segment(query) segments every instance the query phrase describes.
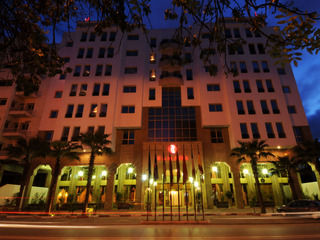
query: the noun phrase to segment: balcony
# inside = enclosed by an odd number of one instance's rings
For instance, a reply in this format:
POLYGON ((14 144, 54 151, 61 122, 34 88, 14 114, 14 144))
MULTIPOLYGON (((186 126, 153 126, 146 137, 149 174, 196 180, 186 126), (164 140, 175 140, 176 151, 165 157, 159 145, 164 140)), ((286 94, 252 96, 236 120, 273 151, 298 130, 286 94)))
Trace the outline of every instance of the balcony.
POLYGON ((15 138, 26 137, 27 133, 27 130, 16 128, 5 128, 3 131, 3 132, 2 136, 4 137, 11 138, 15 138))
POLYGON ((37 92, 34 92, 27 95, 24 94, 24 91, 17 90, 15 93, 16 96, 20 98, 36 98, 40 96, 37 92))
POLYGON ((177 87, 182 85, 183 83, 182 76, 180 72, 181 71, 169 72, 165 71, 163 72, 162 72, 160 77, 159 84, 162 86, 168 86, 172 87, 175 86, 177 87))
POLYGON ((18 105, 20 106, 15 106, 10 108, 8 113, 10 116, 17 117, 28 117, 26 118, 32 117, 32 115, 33 109, 31 109, 24 105, 18 105))
POLYGON ((162 53, 175 53, 180 52, 181 48, 182 45, 176 40, 174 39, 163 39, 160 43, 160 44, 159 48, 162 53))
POLYGON ((175 55, 171 56, 167 55, 163 55, 160 60, 159 67, 163 69, 170 69, 175 68, 180 69, 181 65, 182 67, 183 62, 179 55, 175 55))

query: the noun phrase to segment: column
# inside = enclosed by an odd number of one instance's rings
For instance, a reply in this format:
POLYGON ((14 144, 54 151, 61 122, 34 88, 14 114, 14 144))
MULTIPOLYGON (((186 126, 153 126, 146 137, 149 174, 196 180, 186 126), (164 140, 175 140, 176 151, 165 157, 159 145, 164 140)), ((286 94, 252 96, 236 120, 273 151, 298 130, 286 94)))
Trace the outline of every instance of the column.
POLYGON ((114 180, 116 172, 117 167, 116 165, 112 165, 107 168, 108 173, 107 176, 107 184, 105 193, 106 195, 105 199, 104 208, 106 210, 112 210, 113 204, 114 183, 114 180))
POLYGON ((283 203, 283 193, 280 186, 278 179, 278 175, 277 177, 274 173, 271 177, 272 188, 273 192, 275 206, 281 206, 283 203))
POLYGON ((237 209, 238 208, 244 208, 244 204, 242 190, 242 186, 240 180, 240 167, 238 166, 236 166, 231 169, 233 174, 234 190, 235 190, 234 192, 235 196, 234 196, 237 209))

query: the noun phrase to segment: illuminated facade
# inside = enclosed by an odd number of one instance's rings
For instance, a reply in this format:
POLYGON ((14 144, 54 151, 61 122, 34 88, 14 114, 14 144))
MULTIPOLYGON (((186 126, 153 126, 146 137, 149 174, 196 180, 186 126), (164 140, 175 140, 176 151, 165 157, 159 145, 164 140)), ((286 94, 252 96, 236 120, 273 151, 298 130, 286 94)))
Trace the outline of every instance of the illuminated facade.
MULTIPOLYGON (((210 76, 208 69, 200 58, 202 51, 208 48, 208 33, 203 33, 201 48, 193 48, 187 44, 183 47, 171 39, 175 29, 150 30, 148 42, 140 31, 123 34, 114 29, 108 29, 100 35, 94 33, 89 23, 79 23, 75 32, 64 34, 59 53, 73 70, 72 73, 44 79, 39 92, 27 97, 16 90, 4 76, 0 81, 0 111, 1 117, 0 122, 2 149, 8 144, 13 144, 17 137, 39 135, 48 140, 78 141, 79 133, 98 130, 110 135, 114 154, 110 156, 97 156, 90 200, 100 208, 111 209, 114 203, 127 207, 144 208, 147 200, 149 153, 151 161, 151 177, 153 177, 155 157, 158 165, 159 179, 150 185, 151 191, 157 190, 157 203, 168 207, 170 189, 175 207, 180 193, 181 205, 185 207, 185 190, 191 197, 189 204, 191 208, 194 203, 193 189, 203 192, 205 207, 233 206, 242 207, 249 204, 256 197, 251 168, 248 164, 239 164, 230 155, 231 149, 237 146, 237 141, 248 141, 254 139, 266 140, 274 154, 283 155, 299 141, 310 136, 308 124, 290 66, 280 67, 266 52, 264 38, 241 23, 229 23, 226 34, 231 40, 241 37, 247 41, 238 50, 228 49, 226 60, 239 74, 235 76, 225 74, 223 69, 224 57, 216 53, 211 59, 218 67, 217 76, 210 76), (184 185, 181 178, 178 192, 176 159, 177 153, 169 154, 169 144, 174 144, 180 157, 180 170, 182 174, 182 158, 186 159, 189 181, 184 185), (173 183, 170 187, 169 157, 173 164, 173 183), (200 181, 198 162, 204 167, 204 183, 200 181), (192 179, 192 159, 196 170, 196 178, 192 179), (163 160, 166 168, 166 178, 163 185, 163 160)), ((57 190, 57 204, 61 207, 67 203, 83 203, 88 167, 89 155, 85 148, 80 161, 64 161, 57 190)), ((290 194, 286 176, 270 176, 269 171, 271 164, 262 160, 259 169, 264 199, 272 204, 281 205, 290 194)), ((40 159, 34 163, 31 182, 37 182, 27 188, 31 195, 36 186, 46 189, 50 183, 53 158, 40 159)), ((9 175, 19 174, 20 170, 8 164, 2 164, 0 179, 10 179, 9 175)), ((151 199, 154 203, 153 193, 151 199)))

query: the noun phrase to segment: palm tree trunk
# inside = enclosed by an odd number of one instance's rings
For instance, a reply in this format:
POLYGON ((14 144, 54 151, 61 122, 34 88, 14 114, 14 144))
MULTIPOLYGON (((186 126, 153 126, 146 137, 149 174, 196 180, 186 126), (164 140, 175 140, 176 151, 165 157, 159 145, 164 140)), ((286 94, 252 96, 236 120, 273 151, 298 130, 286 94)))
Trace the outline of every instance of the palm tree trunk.
POLYGON ((293 200, 294 199, 303 199, 303 192, 302 190, 299 182, 297 173, 296 173, 295 169, 291 168, 290 168, 288 172, 288 180, 292 193, 293 200))
POLYGON ((258 176, 258 171, 256 167, 252 167, 254 177, 255 181, 256 191, 258 199, 259 204, 261 208, 261 213, 266 213, 266 210, 262 195, 260 187, 260 184, 258 176))
POLYGON ((24 202, 22 198, 23 198, 23 193, 26 186, 27 177, 29 170, 29 166, 27 165, 25 165, 24 168, 22 175, 22 177, 20 181, 20 187, 18 195, 16 201, 17 199, 16 204, 16 209, 17 211, 21 211, 20 204, 21 206, 21 201, 22 203, 24 202))
POLYGON ((60 159, 61 158, 57 157, 55 166, 52 173, 52 178, 48 194, 47 202, 46 206, 46 210, 48 213, 52 212, 52 210, 54 203, 55 196, 57 183, 60 169, 60 159))
POLYGON ((83 208, 83 213, 85 213, 87 208, 88 208, 89 194, 90 194, 92 178, 93 173, 94 163, 95 157, 93 149, 91 152, 89 166, 88 172, 88 176, 86 190, 85 200, 83 208))

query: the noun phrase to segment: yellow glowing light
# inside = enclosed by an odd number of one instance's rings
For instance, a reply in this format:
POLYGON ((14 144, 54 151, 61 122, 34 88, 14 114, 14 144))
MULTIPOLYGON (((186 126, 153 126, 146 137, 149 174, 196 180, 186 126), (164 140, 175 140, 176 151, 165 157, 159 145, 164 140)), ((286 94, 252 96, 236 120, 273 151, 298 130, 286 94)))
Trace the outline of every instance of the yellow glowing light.
POLYGON ((193 179, 194 181, 193 177, 189 177, 190 184, 191 183, 193 183, 193 179))
POLYGON ((199 186, 199 182, 195 181, 194 184, 194 185, 197 189, 199 186))
POLYGON ((157 186, 157 182, 152 183, 155 185, 153 186, 157 186))
POLYGON ((61 198, 62 197, 62 193, 61 192, 58 194, 58 198, 61 198))
POLYGON ((105 170, 103 170, 101 174, 101 176, 107 176, 107 171, 105 170))
POLYGON ((134 168, 130 167, 128 169, 128 174, 129 174, 133 173, 133 169, 134 168))
POLYGON ((218 170, 217 166, 213 166, 212 169, 212 171, 217 173, 218 171, 218 170))
POLYGON ((268 174, 268 169, 264 168, 263 170, 262 168, 262 173, 266 175, 268 174))
POLYGON ((153 183, 155 181, 151 178, 149 182, 150 182, 151 186, 153 183))
POLYGON ((281 149, 281 145, 280 147, 278 144, 277 149, 281 149))
POLYGON ((244 169, 243 171, 243 175, 244 173, 245 175, 249 174, 249 170, 248 169, 244 169))
POLYGON ((172 144, 168 146, 168 151, 172 154, 176 154, 177 150, 177 147, 173 144, 172 144))
POLYGON ((80 177, 83 177, 84 173, 81 169, 78 173, 79 178, 80 177))
POLYGON ((93 174, 92 179, 96 179, 96 176, 94 175, 93 174))
POLYGON ((148 175, 144 174, 142 176, 142 181, 146 181, 147 180, 147 176, 148 175))

